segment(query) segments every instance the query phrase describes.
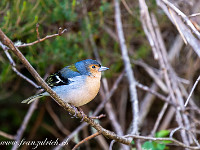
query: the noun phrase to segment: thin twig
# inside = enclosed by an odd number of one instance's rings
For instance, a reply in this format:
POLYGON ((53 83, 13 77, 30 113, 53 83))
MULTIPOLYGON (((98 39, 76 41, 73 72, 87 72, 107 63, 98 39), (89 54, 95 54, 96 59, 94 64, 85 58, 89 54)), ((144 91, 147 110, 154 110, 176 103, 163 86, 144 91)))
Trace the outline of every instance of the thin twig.
POLYGON ((189 17, 195 17, 200 15, 200 13, 195 13, 188 16, 189 17))
POLYGON ((155 83, 166 93, 168 93, 168 90, 165 84, 161 79, 159 75, 157 75, 153 69, 154 68, 152 68, 144 62, 140 60, 141 61, 135 60, 137 61, 133 60, 132 61, 133 63, 140 66, 144 68, 146 72, 151 76, 149 77, 152 77, 155 83))
POLYGON ((138 116, 139 111, 138 104, 138 100, 136 86, 136 82, 135 80, 133 71, 131 67, 130 60, 128 55, 128 51, 126 46, 125 41, 122 25, 121 17, 120 6, 119 0, 115 0, 114 2, 115 10, 115 18, 117 29, 117 31, 120 43, 121 50, 123 61, 124 61, 125 69, 129 83, 129 88, 131 99, 133 116, 133 130, 130 132, 133 134, 138 134, 138 120, 139 114, 138 116))
POLYGON ((154 136, 156 132, 156 130, 157 130, 162 118, 163 118, 164 114, 165 113, 168 106, 168 103, 165 103, 162 109, 159 114, 153 129, 151 132, 151 136, 154 136))
POLYGON ((200 39, 200 34, 196 28, 194 26, 187 16, 174 5, 170 2, 167 0, 161 0, 172 9, 180 16, 182 17, 182 18, 190 28, 196 36, 200 39))
POLYGON ((130 15, 133 16, 133 10, 132 12, 128 5, 126 1, 127 0, 122 0, 122 2, 124 6, 130 15))
POLYGON ((197 139, 195 138, 193 133, 191 133, 193 132, 182 127, 178 127, 174 129, 170 132, 170 138, 173 138, 173 136, 176 131, 183 130, 187 131, 192 137, 192 138, 198 147, 200 147, 200 145, 197 139))
MULTIPOLYGON (((167 58, 167 52, 162 36, 161 32, 159 28, 157 20, 154 14, 152 12, 152 21, 156 35, 159 48, 158 47, 159 62, 164 74, 165 81, 168 87, 169 91, 170 98, 171 98, 173 102, 178 104, 182 109, 183 107, 183 98, 181 94, 180 90, 178 86, 179 85, 176 76, 176 74, 172 68, 167 58)), ((178 123, 179 126, 185 126, 188 130, 190 127, 190 123, 187 116, 181 113, 180 110, 181 109, 176 109, 176 119, 178 123)), ((188 140, 188 137, 184 130, 181 131, 181 136, 185 144, 189 144, 192 141, 190 135, 188 140)))
POLYGON ((104 114, 102 114, 98 116, 90 116, 91 119, 100 119, 106 117, 106 115, 104 114))
MULTIPOLYGON (((134 139, 150 140, 153 141, 161 141, 162 144, 162 141, 170 141, 176 144, 175 146, 183 147, 184 148, 188 148, 194 150, 199 150, 200 148, 199 146, 189 146, 173 138, 157 138, 144 136, 132 135, 127 135, 123 137, 132 137, 134 139)), ((112 147, 115 141, 112 141, 110 145, 109 150, 112 150, 112 147)))
POLYGON ((170 14, 173 20, 175 25, 183 40, 186 45, 187 45, 187 41, 185 37, 178 24, 170 8, 168 8, 170 14))
POLYGON ((51 38, 58 36, 60 36, 68 30, 66 29, 62 30, 62 31, 61 33, 61 29, 60 27, 57 34, 49 35, 47 35, 47 36, 39 40, 35 41, 31 43, 25 43, 21 45, 15 46, 19 48, 22 47, 32 46, 33 45, 44 41, 51 38))
POLYGON ((67 135, 71 134, 70 133, 70 131, 65 128, 63 124, 62 124, 60 120, 53 110, 50 104, 48 102, 47 105, 45 105, 48 112, 54 121, 57 126, 60 130, 62 132, 67 135))
POLYGON ((20 143, 20 141, 25 130, 32 115, 34 111, 35 110, 38 103, 37 99, 36 101, 35 101, 31 104, 27 113, 26 112, 26 116, 25 116, 23 121, 20 127, 17 132, 17 134, 15 138, 16 143, 17 144, 13 145, 12 150, 16 150, 18 147, 18 143, 20 143))
POLYGON ((80 145, 89 140, 96 137, 97 136, 101 134, 102 133, 97 132, 93 134, 84 139, 77 144, 76 144, 72 150, 76 150, 80 145))
POLYGON ((162 100, 175 107, 178 107, 176 106, 178 105, 173 102, 169 101, 169 97, 165 97, 165 96, 153 90, 147 86, 143 85, 140 83, 136 82, 136 86, 141 89, 150 93, 154 95, 162 100))
POLYGON ((0 131, 0 136, 2 136, 8 139, 13 140, 15 139, 15 136, 9 134, 2 131, 0 131))
POLYGON ((37 38, 39 42, 40 40, 40 35, 38 30, 39 26, 39 23, 36 24, 36 28, 37 38))
POLYGON ((12 70, 19 76, 28 82, 32 85, 37 88, 39 88, 39 86, 33 81, 25 76, 16 69, 16 64, 9 53, 7 49, 7 46, 3 45, 0 41, 0 45, 4 51, 4 52, 6 55, 9 61, 11 66, 12 66, 12 70))
MULTIPOLYGON (((199 39, 196 38, 188 27, 177 13, 173 11, 171 11, 171 12, 173 15, 180 28, 180 29, 184 35, 184 36, 189 44, 190 44, 193 49, 198 56, 199 57, 200 57, 200 53, 199 46, 200 48, 200 43, 199 39)), ((169 9, 167 8, 170 8, 165 5, 167 4, 162 1, 164 0, 156 0, 157 4, 157 5, 161 7, 168 17, 172 22, 173 23, 174 23, 172 18, 171 17, 170 13, 169 14, 169 9)))
POLYGON ((145 0, 139 0, 140 10, 140 19, 142 23, 143 29, 148 39, 150 46, 151 44, 153 55, 154 55, 154 59, 156 60, 158 59, 158 55, 157 50, 159 48, 158 45, 156 38, 156 37, 151 21, 152 23, 149 13, 148 8, 146 4, 145 0))
POLYGON ((192 90, 191 90, 189 95, 184 105, 186 107, 191 97, 193 92, 197 85, 200 79, 200 74, 192 88, 192 90))

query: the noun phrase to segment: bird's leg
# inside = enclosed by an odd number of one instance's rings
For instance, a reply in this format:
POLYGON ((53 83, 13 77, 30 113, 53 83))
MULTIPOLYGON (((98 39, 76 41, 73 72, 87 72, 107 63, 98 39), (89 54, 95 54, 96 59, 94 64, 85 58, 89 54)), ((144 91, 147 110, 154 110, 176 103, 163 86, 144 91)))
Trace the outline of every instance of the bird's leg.
POLYGON ((74 109, 75 113, 73 116, 77 118, 76 116, 77 114, 77 110, 78 112, 77 107, 73 106, 75 105, 70 104, 73 109, 74 109))
POLYGON ((81 122, 82 122, 86 115, 80 107, 77 107, 81 113, 82 115, 82 117, 81 122))
POLYGON ((75 114, 73 116, 77 118, 77 111, 79 110, 82 115, 82 116, 81 123, 85 117, 86 116, 87 116, 80 107, 75 107, 74 105, 70 104, 73 109, 75 110, 75 114))
POLYGON ((39 86, 35 89, 43 89, 41 88, 43 87, 39 86))

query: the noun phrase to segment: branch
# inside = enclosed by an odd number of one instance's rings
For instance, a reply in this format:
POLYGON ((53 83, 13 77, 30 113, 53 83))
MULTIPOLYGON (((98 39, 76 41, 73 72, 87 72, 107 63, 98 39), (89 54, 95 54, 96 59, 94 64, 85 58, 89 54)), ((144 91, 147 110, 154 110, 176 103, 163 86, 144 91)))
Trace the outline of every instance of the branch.
POLYGON ((186 23, 190 28, 195 35, 200 39, 200 34, 196 28, 194 26, 187 16, 174 5, 167 0, 161 0, 172 9, 180 16, 181 16, 184 21, 185 23, 186 21, 186 23))
POLYGON ((192 88, 192 89, 186 101, 184 106, 186 107, 188 103, 190 98, 191 98, 192 94, 198 83, 200 79, 200 74, 196 81, 192 88))
POLYGON ((21 142, 20 141, 24 132, 31 117, 33 113, 36 108, 38 102, 37 100, 33 102, 29 108, 28 112, 27 112, 25 117, 19 129, 18 129, 16 137, 15 136, 16 143, 14 146, 13 144, 12 150, 16 150, 18 148, 18 144, 16 144, 21 142))
POLYGON ((11 66, 12 66, 12 70, 19 76, 28 82, 32 85, 37 88, 39 88, 39 86, 33 81, 25 76, 16 69, 16 64, 12 58, 8 51, 8 47, 4 45, 0 42, 0 45, 4 51, 4 52, 6 55, 9 61, 11 66))
POLYGON ((0 136, 2 136, 8 139, 13 140, 15 139, 15 136, 9 134, 2 131, 0 131, 0 136))
MULTIPOLYGON (((174 9, 169 6, 171 9, 172 10, 171 13, 169 12, 168 5, 166 7, 166 0, 162 1, 164 0, 156 0, 157 4, 157 5, 161 7, 168 17, 172 22, 172 23, 176 24, 173 21, 171 14, 172 14, 174 18, 179 26, 179 28, 183 34, 187 41, 191 46, 194 50, 198 56, 199 57, 200 57, 200 53, 199 46, 200 48, 200 43, 199 39, 196 38, 191 31, 191 30, 188 29, 188 27, 180 17, 174 9)), ((168 2, 167 4, 169 4, 168 2)))
MULTIPOLYGON (((160 138, 148 137, 144 136, 132 135, 127 135, 124 137, 132 137, 134 139, 151 140, 149 141, 162 141, 160 142, 165 141, 170 141, 176 144, 175 146, 180 146, 186 148, 188 148, 194 150, 199 150, 200 148, 200 147, 196 146, 188 146, 181 142, 173 138, 160 138)), ((112 150, 112 147, 114 143, 114 141, 112 141, 110 145, 110 146, 109 150, 112 150)))
POLYGON ((120 43, 121 50, 123 61, 124 61, 125 69, 129 83, 129 89, 131 97, 132 108, 133 114, 133 129, 132 134, 138 134, 138 115, 139 111, 138 104, 138 100, 136 86, 136 82, 135 80, 133 71, 131 67, 130 60, 128 55, 128 51, 126 46, 125 41, 122 25, 121 16, 119 0, 115 0, 114 2, 115 8, 115 19, 117 30, 118 35, 120 43))
POLYGON ((89 140, 101 134, 98 132, 95 133, 87 137, 74 146, 75 147, 71 150, 76 150, 80 145, 89 140))
POLYGON ((44 41, 51 38, 58 36, 60 36, 68 30, 66 29, 62 30, 62 28, 60 27, 57 34, 49 35, 48 35, 45 37, 41 39, 40 39, 38 30, 38 26, 36 24, 36 28, 37 36, 38 40, 31 43, 24 44, 16 46, 16 47, 20 48, 18 47, 24 47, 31 46, 44 41))

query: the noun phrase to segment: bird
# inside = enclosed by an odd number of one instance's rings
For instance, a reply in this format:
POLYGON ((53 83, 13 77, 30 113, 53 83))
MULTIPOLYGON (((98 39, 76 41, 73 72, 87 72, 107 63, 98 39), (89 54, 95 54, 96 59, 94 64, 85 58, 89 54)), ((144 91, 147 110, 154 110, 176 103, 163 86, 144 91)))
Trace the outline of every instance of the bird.
MULTIPOLYGON (((63 101, 72 105, 72 106, 79 107, 84 105, 88 103, 95 98, 99 91, 100 87, 100 83, 101 75, 102 71, 108 70, 109 68, 102 66, 95 60, 90 59, 86 59, 75 63, 69 66, 67 66, 55 73, 51 75, 45 80, 48 85, 52 88, 63 101)), ((32 96, 22 101, 21 103, 25 103, 29 104, 35 100, 42 97, 46 96, 50 96, 48 92, 44 91, 40 93, 32 96)))

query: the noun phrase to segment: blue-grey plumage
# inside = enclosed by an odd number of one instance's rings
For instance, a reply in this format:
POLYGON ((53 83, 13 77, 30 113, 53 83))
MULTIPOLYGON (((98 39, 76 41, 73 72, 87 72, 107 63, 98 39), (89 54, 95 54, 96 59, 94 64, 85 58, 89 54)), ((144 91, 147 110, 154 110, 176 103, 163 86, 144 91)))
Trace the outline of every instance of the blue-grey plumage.
MULTIPOLYGON (((94 99, 98 92, 100 87, 101 72, 106 70, 110 68, 101 66, 96 60, 88 59, 87 60, 83 60, 78 62, 73 65, 69 66, 66 67, 54 74, 48 77, 46 81, 48 85, 52 87, 53 90, 57 93, 60 98, 66 102, 71 104, 77 107, 81 106, 89 102, 93 99, 94 99)), ((30 103, 39 97, 48 96, 50 95, 46 92, 44 92, 37 95, 35 95, 21 102, 24 103, 30 103)))

